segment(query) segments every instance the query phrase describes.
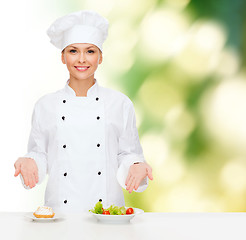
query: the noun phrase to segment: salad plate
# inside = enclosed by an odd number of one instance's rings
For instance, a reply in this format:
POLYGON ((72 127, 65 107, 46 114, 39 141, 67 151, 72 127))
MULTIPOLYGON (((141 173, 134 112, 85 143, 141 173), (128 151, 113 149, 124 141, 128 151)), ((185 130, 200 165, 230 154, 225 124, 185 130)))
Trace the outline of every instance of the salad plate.
POLYGON ((142 213, 145 212, 141 209, 135 208, 133 208, 134 212, 134 214, 118 215, 110 215, 100 214, 90 213, 99 221, 105 223, 110 223, 117 224, 126 223, 130 222, 131 219, 137 215, 142 213))
POLYGON ((49 222, 57 220, 62 218, 62 216, 58 214, 54 214, 56 215, 52 218, 38 218, 34 216, 32 212, 28 213, 24 216, 27 218, 33 221, 44 222, 49 222))

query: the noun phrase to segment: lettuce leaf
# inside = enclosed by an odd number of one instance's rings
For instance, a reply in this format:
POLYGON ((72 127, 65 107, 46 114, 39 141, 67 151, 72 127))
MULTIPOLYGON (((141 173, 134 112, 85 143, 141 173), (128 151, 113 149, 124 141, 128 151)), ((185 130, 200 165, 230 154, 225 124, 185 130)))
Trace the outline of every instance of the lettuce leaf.
POLYGON ((101 201, 97 202, 94 208, 94 209, 89 210, 89 211, 94 213, 97 214, 102 214, 103 212, 103 206, 101 202, 99 202, 101 201))
POLYGON ((110 215, 120 215, 124 214, 124 215, 126 214, 126 210, 125 207, 121 206, 123 207, 119 207, 112 205, 107 209, 105 210, 108 210, 110 213, 110 215))

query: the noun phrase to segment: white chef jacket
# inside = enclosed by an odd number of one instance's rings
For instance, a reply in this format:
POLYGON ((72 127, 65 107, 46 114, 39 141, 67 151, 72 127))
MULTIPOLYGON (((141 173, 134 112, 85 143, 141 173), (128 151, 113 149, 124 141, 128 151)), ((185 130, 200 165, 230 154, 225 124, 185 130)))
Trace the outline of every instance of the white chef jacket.
MULTIPOLYGON (((41 183, 47 173, 49 175, 45 195, 45 205, 51 207, 57 212, 68 213, 86 211, 94 207, 95 203, 101 200, 105 207, 113 204, 120 206, 124 206, 124 198, 121 186, 117 180, 117 171, 120 172, 125 169, 125 175, 118 176, 118 180, 123 184, 129 168, 134 162, 143 162, 145 161, 140 143, 136 126, 134 107, 130 99, 122 93, 99 86, 97 82, 88 90, 87 97, 78 97, 72 88, 68 85, 69 80, 64 88, 54 93, 48 94, 39 99, 35 105, 32 118, 32 127, 28 144, 28 153, 24 156, 34 159, 38 167, 39 183, 41 183)), ((147 186, 147 177, 141 182, 140 191, 143 191, 147 186)))

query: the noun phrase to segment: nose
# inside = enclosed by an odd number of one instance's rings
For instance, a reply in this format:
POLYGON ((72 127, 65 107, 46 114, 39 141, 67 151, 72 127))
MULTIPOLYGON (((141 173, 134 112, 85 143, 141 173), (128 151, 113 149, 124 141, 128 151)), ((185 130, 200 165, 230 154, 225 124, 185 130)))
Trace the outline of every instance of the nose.
POLYGON ((80 53, 79 58, 79 62, 82 63, 86 62, 86 58, 84 53, 80 53))

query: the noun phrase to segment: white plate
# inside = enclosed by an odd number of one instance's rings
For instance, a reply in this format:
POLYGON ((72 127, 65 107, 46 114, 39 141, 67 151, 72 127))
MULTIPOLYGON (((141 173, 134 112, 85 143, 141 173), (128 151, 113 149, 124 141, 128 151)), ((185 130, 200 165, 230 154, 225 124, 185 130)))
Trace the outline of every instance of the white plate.
POLYGON ((142 209, 134 208, 134 214, 124 215, 110 215, 98 214, 92 213, 92 214, 98 221, 106 223, 125 223, 130 222, 131 219, 137 215, 144 212, 142 209))
POLYGON ((56 221, 54 220, 61 219, 62 217, 62 216, 58 214, 54 214, 56 215, 52 218, 38 218, 34 216, 32 212, 28 213, 25 215, 25 217, 34 221, 45 222, 56 221))

